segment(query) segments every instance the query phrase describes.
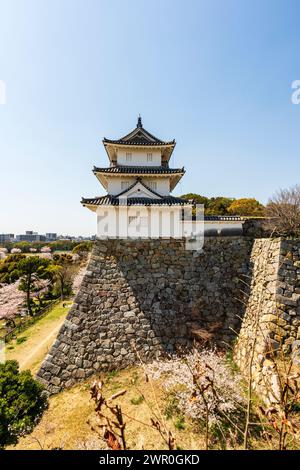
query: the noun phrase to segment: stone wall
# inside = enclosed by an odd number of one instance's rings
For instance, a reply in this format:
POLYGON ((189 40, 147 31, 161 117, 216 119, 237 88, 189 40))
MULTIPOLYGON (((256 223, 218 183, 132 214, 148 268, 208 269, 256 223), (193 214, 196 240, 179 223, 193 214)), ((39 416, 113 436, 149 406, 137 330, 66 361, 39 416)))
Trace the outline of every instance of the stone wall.
POLYGON ((277 310, 275 323, 278 323, 278 331, 272 331, 272 336, 277 343, 282 343, 286 352, 297 352, 300 347, 300 239, 296 240, 282 240, 280 246, 280 250, 279 267, 276 292, 276 298, 277 310))
POLYGON ((214 338, 219 345, 227 344, 233 339, 239 330, 246 297, 243 292, 247 290, 245 282, 251 270, 250 257, 253 239, 233 237, 229 238, 206 238, 203 251, 199 253, 185 249, 185 242, 181 240, 109 240, 96 242, 82 285, 71 310, 38 374, 39 379, 44 383, 50 393, 55 393, 97 372, 125 367, 138 361, 139 355, 145 360, 183 348, 192 346, 194 331, 200 328, 212 331, 217 324, 214 338))
POLYGON ((235 349, 235 358, 239 367, 246 377, 252 376, 253 387, 269 404, 278 401, 279 389, 277 370, 275 366, 276 354, 282 351, 286 354, 292 351, 295 356, 299 355, 300 331, 300 240, 284 240, 279 239, 265 239, 255 240, 250 260, 252 266, 250 294, 241 329, 235 349))
POLYGON ((122 368, 139 361, 140 356, 146 361, 163 354, 175 352, 178 348, 191 348, 197 332, 202 331, 209 332, 214 341, 220 346, 227 345, 238 336, 235 352, 236 361, 246 377, 251 367, 255 389, 264 394, 266 377, 272 385, 275 397, 279 387, 271 354, 282 347, 300 358, 300 240, 262 239, 253 240, 245 237, 206 238, 202 252, 188 251, 183 240, 109 240, 96 242, 79 292, 76 297, 72 308, 38 374, 50 393, 55 393, 100 371, 122 368))

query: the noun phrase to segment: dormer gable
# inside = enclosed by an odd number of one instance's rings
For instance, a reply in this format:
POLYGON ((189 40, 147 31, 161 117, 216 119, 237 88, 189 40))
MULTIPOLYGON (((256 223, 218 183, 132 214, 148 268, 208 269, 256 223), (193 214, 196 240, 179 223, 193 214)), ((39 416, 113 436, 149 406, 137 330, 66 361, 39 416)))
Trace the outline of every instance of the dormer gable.
POLYGON ((131 186, 117 195, 115 196, 118 198, 125 198, 123 199, 135 197, 134 198, 138 197, 156 199, 161 199, 162 197, 155 191, 151 189, 140 180, 136 180, 131 186))

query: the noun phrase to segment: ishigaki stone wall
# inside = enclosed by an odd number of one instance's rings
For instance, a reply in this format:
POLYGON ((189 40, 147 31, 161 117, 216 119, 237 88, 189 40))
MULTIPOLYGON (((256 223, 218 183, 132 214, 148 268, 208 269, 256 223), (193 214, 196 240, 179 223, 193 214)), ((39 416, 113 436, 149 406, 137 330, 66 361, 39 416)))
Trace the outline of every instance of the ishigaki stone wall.
POLYGON ((38 374, 38 378, 44 383, 50 393, 56 393, 98 372, 122 368, 138 362, 140 358, 147 361, 161 355, 192 347, 198 331, 210 332, 210 338, 219 346, 227 345, 237 338, 235 349, 236 360, 242 372, 247 376, 251 364, 256 390, 261 390, 266 376, 276 385, 276 378, 270 352, 282 347, 287 352, 293 351, 296 356, 300 348, 300 240, 264 239, 253 239, 245 237, 206 237, 202 252, 186 250, 185 240, 118 240, 96 241, 86 273, 72 308, 38 374))
POLYGON ((38 374, 38 378, 44 383, 50 393, 55 393, 91 376, 97 372, 123 368, 138 361, 140 356, 146 361, 161 355, 174 352, 179 348, 191 348, 194 340, 194 332, 200 329, 212 331, 217 344, 222 345, 229 343, 238 334, 247 296, 245 282, 251 271, 251 253, 253 240, 241 237, 221 238, 206 238, 202 253, 186 250, 184 240, 109 240, 96 242, 91 257, 86 273, 72 308, 38 374))
POLYGON ((251 376, 253 387, 267 402, 274 403, 279 395, 279 384, 275 364, 276 356, 284 354, 293 353, 294 359, 299 361, 300 339, 300 240, 287 240, 279 239, 259 239, 254 241, 250 262, 252 269, 250 281, 250 294, 247 302, 241 329, 235 349, 235 358, 239 367, 246 377, 251 376))

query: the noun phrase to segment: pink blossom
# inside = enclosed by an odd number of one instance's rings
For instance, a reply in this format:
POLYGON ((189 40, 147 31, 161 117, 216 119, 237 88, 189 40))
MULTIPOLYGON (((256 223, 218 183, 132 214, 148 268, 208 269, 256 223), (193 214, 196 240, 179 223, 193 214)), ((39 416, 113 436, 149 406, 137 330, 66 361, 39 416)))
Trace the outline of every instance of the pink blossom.
POLYGON ((246 404, 241 385, 241 378, 238 373, 234 373, 228 364, 225 357, 213 350, 204 350, 200 351, 196 349, 184 357, 173 356, 170 360, 158 360, 147 366, 147 372, 148 376, 155 380, 162 378, 164 387, 167 392, 173 394, 178 403, 178 407, 183 414, 193 419, 203 421, 204 422, 208 404, 209 412, 208 421, 210 426, 217 425, 221 423, 226 416, 230 416, 232 421, 239 419, 241 407, 246 404))
POLYGON ((18 312, 24 303, 25 299, 25 293, 18 289, 19 285, 19 281, 11 284, 0 284, 0 319, 6 319, 13 318, 18 312))
POLYGON ((19 248, 12 248, 11 253, 13 254, 17 253, 21 253, 23 251, 19 248))
POLYGON ((42 247, 40 251, 42 252, 40 253, 51 253, 51 248, 47 246, 43 246, 45 247, 42 247))

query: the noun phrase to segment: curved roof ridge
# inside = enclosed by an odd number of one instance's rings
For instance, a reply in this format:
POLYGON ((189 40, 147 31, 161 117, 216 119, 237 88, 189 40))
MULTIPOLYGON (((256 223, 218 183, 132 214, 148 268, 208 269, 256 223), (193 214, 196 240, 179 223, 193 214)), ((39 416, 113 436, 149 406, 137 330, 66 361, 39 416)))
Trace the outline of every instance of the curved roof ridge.
POLYGON ((168 145, 172 144, 175 145, 175 139, 168 141, 164 141, 155 136, 145 129, 139 121, 138 122, 137 127, 130 132, 124 136, 118 139, 108 139, 104 137, 103 143, 127 144, 136 145, 168 145))

